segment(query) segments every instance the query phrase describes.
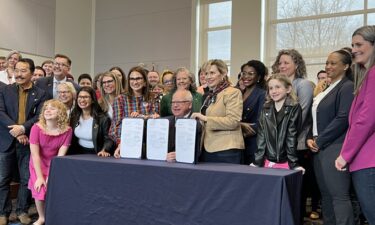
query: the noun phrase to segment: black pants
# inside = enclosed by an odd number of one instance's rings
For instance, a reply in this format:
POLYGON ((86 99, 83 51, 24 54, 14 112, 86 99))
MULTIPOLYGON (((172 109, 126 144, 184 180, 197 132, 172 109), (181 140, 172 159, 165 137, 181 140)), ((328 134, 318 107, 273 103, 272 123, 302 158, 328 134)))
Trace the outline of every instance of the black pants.
POLYGON ((322 208, 324 225, 354 225, 354 220, 353 209, 351 201, 350 189, 351 185, 351 177, 349 171, 338 171, 335 167, 335 160, 339 155, 341 148, 341 143, 336 145, 332 145, 314 155, 314 168, 318 184, 322 197, 322 208))
POLYGON ((200 161, 207 162, 214 162, 225 163, 240 164, 241 162, 242 150, 236 149, 229 149, 227 150, 210 153, 204 150, 202 153, 201 159, 203 159, 200 161))

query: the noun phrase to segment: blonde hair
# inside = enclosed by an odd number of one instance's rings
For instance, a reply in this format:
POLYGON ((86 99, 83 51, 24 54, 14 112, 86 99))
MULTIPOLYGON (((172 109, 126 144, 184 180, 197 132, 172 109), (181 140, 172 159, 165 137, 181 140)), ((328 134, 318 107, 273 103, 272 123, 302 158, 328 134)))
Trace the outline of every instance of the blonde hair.
POLYGON ((298 103, 298 99, 296 94, 293 89, 292 84, 290 80, 286 75, 278 73, 276 73, 269 77, 269 78, 266 83, 267 87, 266 104, 269 104, 273 102, 272 98, 270 97, 269 90, 269 82, 272 80, 277 80, 283 84, 285 88, 290 88, 291 90, 291 92, 287 94, 287 98, 289 96, 292 101, 293 104, 297 104, 298 103))
MULTIPOLYGON (((103 84, 102 82, 104 77, 112 77, 115 83, 115 97, 119 96, 123 91, 122 83, 120 82, 118 77, 112 72, 108 71, 109 72, 105 72, 101 75, 100 82, 100 89, 101 97, 98 101, 99 104, 104 112, 107 112, 111 103, 109 101, 109 94, 106 94, 104 91, 103 84)), ((124 87, 125 90, 128 88, 124 87)))
POLYGON ((64 131, 68 129, 69 125, 69 118, 67 113, 67 109, 65 105, 63 103, 56 99, 52 99, 47 101, 43 104, 43 106, 41 112, 39 116, 39 123, 43 128, 45 131, 46 127, 46 121, 44 117, 44 113, 48 105, 58 109, 57 118, 57 125, 60 130, 60 131, 64 131))
POLYGON ((73 98, 73 103, 76 99, 77 93, 75 88, 73 84, 70 82, 62 82, 64 83, 60 83, 57 87, 57 91, 59 88, 60 87, 66 87, 71 94, 72 94, 73 98))

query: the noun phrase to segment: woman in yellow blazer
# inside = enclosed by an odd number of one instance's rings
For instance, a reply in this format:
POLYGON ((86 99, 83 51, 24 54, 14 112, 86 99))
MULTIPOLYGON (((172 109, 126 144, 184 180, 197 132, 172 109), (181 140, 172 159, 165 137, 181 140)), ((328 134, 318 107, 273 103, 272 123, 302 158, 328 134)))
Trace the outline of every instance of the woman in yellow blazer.
POLYGON ((227 65, 221 60, 215 59, 207 62, 205 67, 207 84, 210 90, 204 102, 200 113, 193 113, 191 118, 198 118, 203 124, 203 142, 202 161, 207 162, 215 162, 234 163, 239 164, 241 161, 241 152, 244 148, 244 142, 240 124, 242 116, 243 106, 242 93, 237 89, 231 86, 227 77, 228 70, 227 65))

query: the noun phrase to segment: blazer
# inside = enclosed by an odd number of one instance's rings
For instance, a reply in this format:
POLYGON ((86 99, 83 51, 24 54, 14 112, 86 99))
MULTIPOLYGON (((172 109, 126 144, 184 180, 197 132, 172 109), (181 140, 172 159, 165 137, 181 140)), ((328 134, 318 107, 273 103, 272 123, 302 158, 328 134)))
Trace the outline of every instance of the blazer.
MULTIPOLYGON (((243 109, 242 120, 241 122, 249 123, 254 124, 250 126, 257 132, 258 124, 258 120, 261 110, 262 110, 265 99, 266 92, 265 90, 261 88, 256 86, 248 98, 244 100, 243 105, 243 109)), ((257 148, 256 138, 257 134, 252 136, 244 138, 245 143, 246 153, 249 154, 254 154, 257 148)))
MULTIPOLYGON (((115 143, 109 136, 108 132, 111 122, 110 118, 105 114, 101 115, 97 116, 99 117, 93 119, 92 136, 94 147, 95 152, 98 153, 104 148, 104 150, 112 155, 114 153, 115 147, 115 143)), ((69 149, 69 154, 83 154, 83 152, 78 151, 79 148, 78 139, 74 134, 74 130, 77 125, 78 127, 79 119, 76 124, 72 124, 73 133, 72 138, 72 143, 70 148, 69 149)))
POLYGON ((297 150, 303 150, 308 149, 307 145, 306 144, 306 139, 310 129, 312 122, 311 110, 313 98, 313 86, 311 82, 309 80, 301 78, 297 78, 292 81, 293 90, 295 91, 298 98, 298 101, 302 109, 302 121, 298 136, 298 141, 297 150))
MULTIPOLYGON (((168 144, 168 152, 174 152, 175 150, 175 139, 176 127, 175 129, 176 120, 175 116, 171 115, 173 116, 169 116, 161 118, 162 119, 168 119, 169 121, 169 125, 168 144)), ((201 147, 200 141, 201 143, 201 133, 202 129, 201 124, 197 121, 196 137, 195 140, 196 140, 195 145, 195 163, 196 161, 197 163, 201 153, 200 145, 201 147)), ((191 114, 190 112, 189 119, 191 114)))
MULTIPOLYGON (((52 99, 53 97, 53 81, 54 77, 52 76, 48 77, 46 77, 40 78, 35 81, 35 85, 43 90, 45 90, 47 93, 47 99, 52 99)), ((67 80, 67 82, 71 82, 75 88, 77 92, 78 92, 80 88, 79 85, 74 82, 70 80, 67 80)))
POLYGON ((375 67, 372 67, 366 75, 358 93, 355 97, 352 104, 349 116, 349 126, 341 152, 342 157, 349 163, 349 171, 355 171, 367 168, 375 168, 375 156, 374 152, 375 146, 375 105, 372 104, 375 98, 375 67))
POLYGON ((289 167, 292 169, 299 166, 298 164, 297 149, 297 137, 299 128, 301 123, 302 111, 301 106, 297 103, 293 102, 289 97, 285 101, 283 108, 279 113, 283 113, 281 122, 276 120, 276 110, 273 102, 265 103, 259 118, 259 126, 257 138, 257 142, 258 148, 255 154, 254 164, 258 166, 264 166, 264 160, 267 159, 272 162, 279 163, 288 162, 289 167))
MULTIPOLYGON (((340 144, 340 149, 342 143, 343 143, 348 125, 348 121, 349 111, 354 97, 353 93, 354 87, 353 82, 348 79, 349 78, 344 77, 320 102, 317 108, 317 124, 318 136, 316 139, 316 143, 321 151, 326 148, 330 145, 335 144, 340 144)), ((309 138, 312 138, 312 127, 309 133, 309 138)))
POLYGON ((210 104, 206 110, 207 121, 204 125, 202 138, 204 147, 207 152, 217 152, 232 149, 244 149, 244 142, 240 122, 242 117, 243 105, 242 95, 241 91, 233 87, 227 87, 216 95, 216 101, 210 104))
MULTIPOLYGON (((8 152, 11 150, 9 148, 15 139, 12 135, 10 135, 8 126, 11 125, 17 124, 18 114, 19 110, 18 101, 18 84, 11 84, 0 88, 0 153, 8 152)), ((26 115, 26 122, 22 124, 25 128, 25 134, 29 136, 32 125, 37 122, 43 103, 46 99, 46 92, 43 90, 33 85, 28 94, 25 111, 26 115)))

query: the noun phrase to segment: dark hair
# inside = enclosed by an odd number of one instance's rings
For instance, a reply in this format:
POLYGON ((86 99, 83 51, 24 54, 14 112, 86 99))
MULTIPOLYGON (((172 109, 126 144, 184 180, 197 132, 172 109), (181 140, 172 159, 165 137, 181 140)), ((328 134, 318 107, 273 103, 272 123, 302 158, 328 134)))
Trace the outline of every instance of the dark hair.
POLYGON ((79 124, 79 120, 81 115, 82 115, 82 110, 79 106, 78 103, 78 99, 79 93, 81 93, 83 91, 88 92, 90 96, 92 101, 91 110, 91 116, 95 119, 99 118, 98 117, 103 115, 104 113, 98 103, 98 102, 95 91, 92 87, 86 87, 88 86, 84 87, 81 87, 79 91, 77 93, 77 100, 75 101, 75 105, 73 110, 71 114, 70 125, 74 128, 73 126, 75 126, 79 124))
POLYGON ((318 78, 321 73, 326 73, 326 71, 325 70, 320 70, 317 74, 317 76, 318 78))
POLYGON ((6 60, 6 57, 4 56, 0 56, 0 60, 6 60))
POLYGON ((90 80, 91 84, 92 83, 92 79, 90 75, 85 73, 83 74, 81 74, 78 78, 78 84, 82 79, 86 79, 90 80))
POLYGON ((72 62, 70 58, 68 56, 61 54, 56 54, 54 58, 56 59, 57 58, 62 58, 66 59, 70 67, 72 63, 72 62))
POLYGON ((340 49, 340 50, 335 51, 332 53, 336 53, 340 55, 341 57, 341 62, 346 65, 348 65, 348 67, 345 72, 345 76, 350 80, 353 81, 353 75, 351 67, 352 63, 352 55, 349 51, 344 49, 340 49))
POLYGON ((97 73, 99 74, 95 75, 93 83, 93 85, 92 85, 94 89, 95 90, 99 89, 99 88, 96 83, 98 80, 99 82, 101 78, 103 74, 104 73, 97 73))
POLYGON ((150 95, 149 85, 147 77, 148 71, 142 67, 140 66, 137 66, 133 67, 129 70, 127 80, 128 90, 128 94, 129 96, 133 96, 134 94, 132 89, 130 85, 130 74, 135 71, 141 74, 143 78, 145 83, 145 87, 142 88, 142 94, 145 100, 146 101, 150 101, 148 100, 152 99, 150 95))
POLYGON ((125 90, 126 90, 126 75, 124 71, 119 67, 117 66, 113 66, 115 67, 111 67, 109 70, 111 73, 114 70, 116 70, 120 72, 122 76, 121 85, 122 85, 122 89, 125 90))
POLYGON ((51 60, 45 60, 42 64, 41 66, 43 67, 45 64, 51 64, 55 63, 51 60))
POLYGON ((33 60, 29 58, 21 58, 17 63, 21 62, 23 63, 27 63, 29 66, 29 68, 32 74, 34 73, 35 69, 35 65, 33 60))
POLYGON ((37 69, 42 71, 44 75, 45 78, 46 74, 46 73, 44 69, 40 66, 35 66, 35 70, 34 71, 37 69))
POLYGON ((246 66, 254 68, 257 74, 258 78, 257 86, 261 88, 265 88, 265 77, 267 72, 267 68, 266 67, 261 61, 255 60, 251 60, 241 66, 241 72, 243 72, 243 71, 246 66))

